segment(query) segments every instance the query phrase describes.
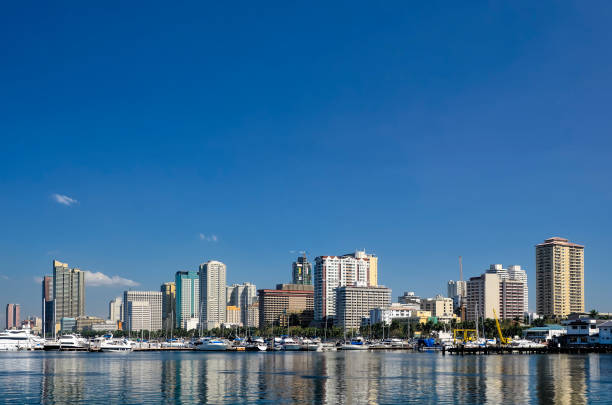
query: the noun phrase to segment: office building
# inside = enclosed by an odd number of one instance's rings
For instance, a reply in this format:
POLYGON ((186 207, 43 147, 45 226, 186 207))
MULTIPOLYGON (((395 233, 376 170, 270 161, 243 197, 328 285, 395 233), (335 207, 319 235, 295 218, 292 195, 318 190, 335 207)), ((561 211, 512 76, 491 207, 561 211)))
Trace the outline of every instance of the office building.
POLYGON ((584 246, 569 242, 566 238, 553 237, 536 246, 536 312, 541 315, 552 317, 565 317, 571 313, 579 313, 584 312, 584 246))
POLYGON ((456 316, 453 311, 454 307, 452 298, 445 297, 441 295, 437 295, 432 298, 423 299, 421 302, 421 310, 427 311, 431 312, 431 316, 435 317, 441 322, 447 323, 456 318, 456 316))
POLYGON ((307 259, 304 253, 302 257, 298 257, 296 261, 292 265, 292 284, 303 284, 312 285, 312 265, 307 259))
POLYGON ((372 309, 391 306, 391 290, 383 286, 368 286, 348 285, 337 288, 336 293, 336 316, 334 319, 334 325, 349 329, 358 328, 365 322, 369 323, 370 312, 372 309))
POLYGON ((6 329, 19 328, 20 326, 20 304, 7 304, 6 309, 6 329))
POLYGON ((234 284, 226 289, 226 291, 230 292, 231 296, 227 298, 228 306, 235 306, 241 309, 239 322, 243 325, 248 326, 258 326, 256 325, 248 325, 248 312, 250 307, 257 299, 257 290, 255 285, 248 282, 241 284, 234 284))
POLYGON ((53 290, 53 276, 44 276, 42 282, 42 332, 45 337, 48 333, 52 334, 54 321, 53 290))
POLYGON ((529 304, 528 283, 526 270, 522 269, 520 265, 512 265, 508 267, 507 271, 508 273, 509 279, 514 280, 521 281, 523 284, 523 299, 525 311, 528 312, 529 304))
POLYGON ((275 289, 258 289, 259 327, 262 328, 272 325, 287 326, 288 319, 303 326, 308 326, 313 319, 314 313, 314 293, 312 285, 298 284, 278 284, 275 289))
POLYGON ((135 331, 146 330, 157 331, 162 329, 162 293, 159 291, 125 291, 123 298, 124 315, 123 316, 124 330, 135 331))
POLYGON ((165 282, 160 287, 160 291, 162 294, 162 328, 167 331, 173 329, 176 322, 176 314, 175 310, 176 306, 176 286, 175 282, 165 282))
POLYGON ((60 331, 67 333, 76 331, 76 318, 70 317, 63 317, 59 319, 60 329, 60 331))
POLYGON ((418 295, 417 297, 414 292, 404 292, 404 294, 403 295, 398 297, 398 303, 415 310, 420 310, 421 306, 421 299, 418 295))
POLYGON ((460 280, 455 281, 450 279, 447 284, 447 296, 452 299, 454 309, 461 307, 461 303, 465 301, 467 290, 466 285, 466 281, 460 280))
POLYGON ((68 264, 53 260, 53 295, 55 303, 55 319, 80 317, 85 315, 85 273, 79 269, 75 268, 69 268, 68 264))
POLYGON ((249 306, 247 316, 248 317, 246 326, 249 327, 255 327, 255 328, 259 326, 259 302, 257 299, 254 303, 249 306))
POLYGON ((466 299, 467 303, 466 314, 467 320, 474 320, 478 318, 494 318, 495 312, 500 319, 511 319, 518 318, 522 319, 527 309, 525 306, 525 290, 527 286, 526 273, 517 266, 512 266, 512 274, 500 264, 492 264, 487 271, 478 277, 472 277, 467 283, 467 295, 466 299))
MULTIPOLYGON (((185 320, 194 318, 199 319, 201 303, 200 296, 200 275, 195 271, 178 271, 175 275, 176 296, 175 325, 181 328, 186 325, 185 320)), ((187 326, 193 326, 191 324, 187 326)))
POLYGON ((378 258, 373 255, 369 255, 364 251, 357 251, 357 252, 341 256, 320 256, 315 259, 314 283, 315 305, 315 320, 322 320, 329 317, 332 318, 336 315, 336 289, 339 287, 358 284, 368 286, 376 286, 378 273, 378 258))
POLYGON ((123 310, 123 302, 121 297, 117 297, 115 298, 109 302, 109 318, 108 316, 109 321, 115 322, 116 323, 122 320, 123 310))
POLYGON ((225 322, 227 301, 226 292, 226 265, 218 261, 210 261, 200 265, 200 295, 201 299, 200 322, 200 329, 204 329, 208 330, 219 327, 225 322))
MULTIPOLYGON (((103 324, 107 321, 99 317, 91 316, 85 316, 76 318, 76 322, 75 329, 76 331, 91 330, 93 325, 103 324)), ((116 329, 116 323, 115 326, 116 329)))
POLYGON ((241 308, 236 306, 230 305, 226 307, 226 321, 224 324, 227 326, 242 326, 241 317, 241 308))

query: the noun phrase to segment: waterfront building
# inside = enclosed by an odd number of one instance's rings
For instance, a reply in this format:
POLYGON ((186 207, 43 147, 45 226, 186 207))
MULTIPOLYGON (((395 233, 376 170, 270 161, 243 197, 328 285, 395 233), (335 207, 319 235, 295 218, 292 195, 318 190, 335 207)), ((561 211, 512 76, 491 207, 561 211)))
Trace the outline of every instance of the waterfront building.
POLYGON ((20 322, 20 304, 7 304, 6 309, 6 329, 19 328, 20 322))
POLYGON ((377 286, 378 266, 378 258, 363 251, 356 252, 340 256, 320 256, 315 259, 314 282, 315 308, 315 319, 319 321, 329 317, 333 318, 336 314, 336 289, 343 286, 352 285, 359 283, 360 285, 373 286, 377 286))
POLYGON ((536 312, 544 316, 555 317, 564 317, 572 313, 584 312, 584 246, 569 242, 566 238, 553 237, 536 246, 536 312))
POLYGON ((130 331, 135 331, 146 330, 157 331, 162 329, 162 293, 159 291, 124 291, 123 301, 124 315, 123 314, 124 329, 130 331))
POLYGON ((42 282, 42 304, 43 336, 53 333, 55 320, 54 317, 53 285, 53 276, 44 276, 42 282))
POLYGON ((510 272, 500 264, 492 264, 480 277, 472 277, 467 283, 467 295, 466 299, 467 303, 466 314, 467 320, 474 320, 478 318, 494 318, 494 310, 499 319, 512 319, 517 318, 522 319, 526 311, 525 290, 527 288, 526 273, 518 266, 510 266, 513 272, 510 272))
POLYGON ((352 285, 350 286, 343 286, 336 289, 336 316, 334 320, 334 325, 346 328, 358 328, 362 323, 364 318, 369 319, 371 309, 391 306, 391 290, 383 286, 352 285))
POLYGON ((604 345, 612 345, 612 321, 607 321, 599 325, 599 344, 604 345))
POLYGON ((198 329, 199 323, 199 318, 191 317, 193 318, 182 318, 180 327, 186 331, 198 329))
POLYGON ((523 330, 523 338, 533 341, 540 342, 547 342, 552 340, 562 335, 566 334, 566 328, 560 325, 552 324, 548 324, 541 327, 534 327, 527 329, 523 330))
POLYGON ((103 324, 107 321, 99 317, 91 316, 80 317, 76 318, 75 327, 75 331, 92 330, 92 325, 103 324))
POLYGON ((599 324, 596 319, 591 318, 588 314, 576 313, 577 314, 572 314, 565 320, 560 323, 566 327, 566 334, 558 339, 563 346, 582 346, 595 344, 599 343, 599 325, 605 322, 600 320, 599 324))
POLYGON ((194 271, 177 271, 175 275, 175 284, 176 290, 175 303, 175 326, 182 328, 187 324, 183 321, 186 319, 199 318, 201 305, 200 292, 200 276, 198 272, 194 271))
POLYGON ((209 330, 220 326, 225 323, 227 299, 226 294, 226 265, 218 261, 210 261, 200 265, 200 295, 201 299, 200 322, 200 329, 205 329, 209 330))
POLYGON ((417 297, 414 292, 404 292, 404 294, 403 295, 398 297, 398 303, 402 304, 403 305, 408 306, 415 310, 419 310, 421 306, 421 299, 418 295, 417 297))
POLYGON ((116 323, 123 320, 122 318, 123 314, 123 302, 121 297, 117 297, 115 298, 109 302, 109 315, 108 319, 116 323))
POLYGON ((236 306, 230 305, 231 306, 226 306, 226 321, 224 324, 228 326, 242 326, 241 317, 241 308, 236 306))
POLYGON ((63 263, 56 260, 53 261, 53 294, 55 305, 55 319, 68 318, 74 318, 85 315, 85 272, 77 268, 69 268, 67 263, 63 263))
POLYGON ((457 318, 453 311, 454 307, 452 299, 441 295, 437 295, 432 298, 423 299, 421 302, 421 310, 427 311, 431 312, 431 316, 435 317, 441 322, 448 323, 453 319, 457 318))
POLYGON ((393 303, 387 307, 381 307, 370 310, 370 323, 373 324, 383 323, 386 325, 390 325, 395 320, 401 321, 409 319, 414 316, 416 311, 413 305, 406 305, 397 303, 393 303))
POLYGON ((275 289, 262 289, 258 290, 259 325, 260 329, 270 325, 274 325, 287 326, 287 317, 293 315, 301 325, 306 326, 313 320, 314 312, 314 293, 312 285, 284 284, 278 284, 275 289))
POLYGON ((307 259, 305 253, 300 257, 298 257, 296 261, 292 263, 292 284, 303 284, 312 285, 312 265, 307 259))
MULTIPOLYGON (((248 314, 249 308, 257 299, 257 290, 255 285, 248 282, 241 284, 234 284, 226 289, 226 291, 230 292, 231 296, 227 298, 228 306, 235 306, 241 308, 239 324, 248 326, 248 314)), ((258 325, 249 325, 253 327, 258 325)))
POLYGON ((106 331, 111 332, 119 330, 118 323, 110 320, 104 320, 103 322, 99 323, 93 323, 92 325, 85 329, 85 330, 89 330, 97 332, 104 332, 106 331))
POLYGON ((164 282, 160 287, 160 291, 162 294, 162 328, 167 331, 173 329, 174 327, 176 316, 175 308, 176 308, 176 282, 164 282))

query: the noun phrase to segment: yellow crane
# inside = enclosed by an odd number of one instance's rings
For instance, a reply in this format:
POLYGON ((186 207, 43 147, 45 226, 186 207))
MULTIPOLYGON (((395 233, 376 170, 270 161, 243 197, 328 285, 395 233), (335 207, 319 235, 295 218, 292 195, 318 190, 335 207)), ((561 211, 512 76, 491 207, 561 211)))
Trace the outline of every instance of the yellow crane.
POLYGON ((500 343, 503 344, 507 344, 510 342, 510 338, 507 338, 503 336, 498 318, 497 317, 495 309, 493 307, 493 313, 494 313, 497 330, 499 335, 500 343))

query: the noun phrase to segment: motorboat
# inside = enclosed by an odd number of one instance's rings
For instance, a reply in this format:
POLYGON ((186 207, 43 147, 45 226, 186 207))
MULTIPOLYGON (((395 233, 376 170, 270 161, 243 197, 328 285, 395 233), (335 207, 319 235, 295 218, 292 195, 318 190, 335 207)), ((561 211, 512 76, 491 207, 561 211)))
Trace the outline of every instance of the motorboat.
POLYGON ((205 337, 195 342, 194 346, 196 350, 205 351, 227 351, 230 345, 229 342, 223 339, 219 339, 210 337, 205 337))
POLYGON ((283 338, 282 343, 283 350, 288 351, 298 351, 302 349, 302 347, 301 343, 297 341, 290 337, 287 337, 283 338))
POLYGON ((6 330, 0 334, 0 351, 33 350, 35 345, 34 340, 34 336, 30 334, 30 329, 20 329, 18 330, 6 330))
POLYGON ((119 339, 115 338, 111 335, 106 335, 96 338, 91 344, 91 349, 96 350, 102 352, 130 352, 134 349, 127 339, 119 339))
POLYGON ((544 348, 548 347, 544 344, 524 339, 517 339, 510 342, 509 346, 513 348, 523 348, 530 349, 540 348, 544 348))
POLYGON ((257 337, 259 338, 253 338, 246 346, 246 350, 249 351, 267 351, 267 346, 263 338, 257 337))
POLYGON ((67 335, 60 336, 58 340, 59 346, 59 351, 85 351, 89 349, 89 344, 87 340, 77 335, 71 334, 67 335))
POLYGON ((323 351, 321 352, 332 351, 337 351, 337 347, 335 343, 331 343, 328 342, 324 343, 320 343, 320 345, 317 349, 317 351, 323 351))
POLYGON ((369 347, 364 338, 359 336, 354 338, 342 345, 342 350, 367 350, 369 347))
POLYGON ((174 349, 182 349, 187 347, 187 344, 183 341, 185 340, 173 339, 169 339, 166 341, 161 343, 161 347, 167 349, 167 348, 174 349))

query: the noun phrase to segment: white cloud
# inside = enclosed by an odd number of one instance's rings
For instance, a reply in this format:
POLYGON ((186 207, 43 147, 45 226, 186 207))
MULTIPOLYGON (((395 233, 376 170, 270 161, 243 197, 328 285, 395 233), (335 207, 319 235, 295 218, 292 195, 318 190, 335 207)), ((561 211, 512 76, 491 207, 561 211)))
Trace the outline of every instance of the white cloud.
POLYGON ((210 242, 216 242, 218 241, 218 237, 217 236, 213 234, 209 235, 206 235, 202 233, 199 233, 199 237, 201 241, 202 240, 210 242))
POLYGON ((86 278, 85 276, 86 285, 92 287, 117 287, 121 286, 130 287, 134 287, 140 284, 130 279, 123 278, 119 276, 109 276, 101 272, 97 272, 85 271, 86 278))
POLYGON ((79 204, 77 200, 72 198, 65 195, 57 194, 52 194, 52 198, 58 203, 63 204, 61 205, 71 206, 75 204, 79 204))
POLYGON ((7 280, 9 280, 9 277, 5 275, 1 274, 0 275, 0 279, 7 280))

